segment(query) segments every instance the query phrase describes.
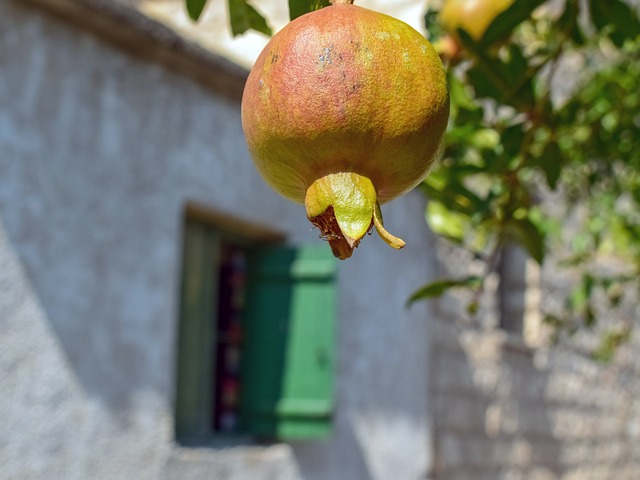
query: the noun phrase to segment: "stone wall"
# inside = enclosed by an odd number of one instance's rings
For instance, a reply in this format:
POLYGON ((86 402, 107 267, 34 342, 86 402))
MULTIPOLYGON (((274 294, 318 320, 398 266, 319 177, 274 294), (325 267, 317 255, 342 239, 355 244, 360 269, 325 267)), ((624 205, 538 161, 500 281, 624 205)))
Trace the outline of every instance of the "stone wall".
MULTIPOLYGON (((599 480, 634 480, 640 477, 640 359, 637 340, 621 348, 611 363, 604 365, 593 360, 586 345, 594 345, 597 334, 592 332, 581 333, 554 346, 541 341, 545 336, 538 336, 533 346, 519 335, 485 325, 481 327, 459 321, 442 310, 432 321, 432 362, 431 369, 435 448, 433 479, 438 480, 599 480)), ((528 323, 539 321, 529 315, 528 323)), ((449 299, 440 303, 446 308, 449 299)))

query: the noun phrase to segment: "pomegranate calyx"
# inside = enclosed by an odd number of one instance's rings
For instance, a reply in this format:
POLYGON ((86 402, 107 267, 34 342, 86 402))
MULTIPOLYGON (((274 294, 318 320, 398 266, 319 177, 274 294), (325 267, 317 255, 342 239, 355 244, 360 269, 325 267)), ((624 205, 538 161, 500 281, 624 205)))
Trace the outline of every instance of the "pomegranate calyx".
POLYGON ((352 172, 341 172, 327 175, 315 181, 306 191, 305 204, 308 219, 319 229, 322 237, 329 241, 334 255, 340 259, 349 258, 364 236, 374 226, 384 241, 394 248, 402 248, 405 244, 402 240, 392 235, 384 229, 376 191, 370 179, 352 172))

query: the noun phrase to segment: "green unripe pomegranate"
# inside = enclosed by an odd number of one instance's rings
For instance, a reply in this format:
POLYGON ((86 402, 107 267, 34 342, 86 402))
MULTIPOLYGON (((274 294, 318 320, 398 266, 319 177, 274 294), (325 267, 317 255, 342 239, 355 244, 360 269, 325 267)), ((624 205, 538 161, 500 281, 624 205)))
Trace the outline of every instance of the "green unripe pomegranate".
POLYGON ((305 204, 308 218, 329 242, 335 256, 347 259, 373 225, 385 241, 395 248, 404 247, 404 242, 390 234, 383 228, 379 205, 410 190, 423 180, 436 159, 449 116, 449 101, 444 69, 436 52, 423 36, 406 24, 392 17, 353 5, 347 0, 297 18, 275 35, 260 54, 247 80, 242 101, 242 122, 249 150, 260 174, 274 190, 293 201, 305 204))

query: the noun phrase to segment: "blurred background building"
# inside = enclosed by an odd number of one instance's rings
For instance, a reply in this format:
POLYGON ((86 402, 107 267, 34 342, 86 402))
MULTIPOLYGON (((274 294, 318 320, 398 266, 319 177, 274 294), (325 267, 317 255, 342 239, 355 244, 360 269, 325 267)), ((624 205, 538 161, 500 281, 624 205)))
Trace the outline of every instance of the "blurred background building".
MULTIPOLYGON (((440 244, 423 222, 424 198, 416 191, 384 207, 389 228, 409 242, 402 252, 393 252, 375 236, 368 237, 350 260, 336 264, 306 220, 303 209, 279 197, 261 182, 247 154, 240 124, 240 98, 248 69, 267 39, 254 32, 235 40, 230 37, 224 2, 215 0, 197 26, 186 19, 181 0, 33 0, 0 2, 0 426, 0 479, 199 479, 345 479, 640 479, 640 361, 636 343, 624 347, 611 365, 596 364, 578 347, 542 345, 535 305, 554 288, 553 277, 540 287, 540 273, 529 268, 528 284, 512 284, 505 295, 513 299, 524 326, 502 329, 489 313, 481 325, 467 325, 456 297, 404 307, 411 290, 464 262, 440 244)), ((363 2, 358 3, 398 16, 422 30, 423 2, 363 2)), ((287 22, 286 1, 276 0, 257 4, 277 29, 287 22)))

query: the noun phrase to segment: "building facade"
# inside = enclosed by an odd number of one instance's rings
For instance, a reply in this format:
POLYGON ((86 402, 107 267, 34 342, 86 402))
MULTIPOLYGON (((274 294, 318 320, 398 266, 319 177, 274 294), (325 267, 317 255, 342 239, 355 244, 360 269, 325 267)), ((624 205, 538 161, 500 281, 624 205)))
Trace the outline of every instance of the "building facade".
MULTIPOLYGON (((316 261, 317 252, 327 248, 305 218, 304 210, 273 193, 258 176, 246 151, 240 123, 240 98, 247 71, 149 18, 150 2, 95 0, 33 0, 0 2, 0 426, 0 479, 296 480, 635 479, 640 477, 640 370, 636 342, 626 346, 612 364, 601 366, 585 356, 587 338, 553 348, 498 328, 489 312, 480 324, 467 324, 457 296, 405 308, 407 297, 418 286, 467 263, 435 240, 423 221, 424 200, 417 191, 382 207, 390 230, 407 240, 407 248, 395 253, 374 235, 365 238, 350 260, 338 263, 316 261), (313 305, 312 311, 271 315, 278 318, 322 318, 321 329, 300 335, 320 339, 311 349, 329 387, 321 392, 329 403, 277 404, 294 424, 276 424, 271 435, 256 435, 250 428, 238 435, 222 434, 236 425, 232 415, 207 405, 223 405, 237 391, 236 378, 219 369, 236 358, 228 347, 237 337, 232 321, 238 285, 255 254, 274 248, 316 252, 275 277, 311 279, 313 305), (194 319, 216 317, 210 325, 194 319)), ((282 371, 282 364, 271 360, 279 341, 292 342, 294 329, 281 336, 272 329, 254 331, 251 344, 266 347, 241 382, 259 382, 282 371)), ((563 281, 543 272, 543 293, 548 299, 563 281)), ((292 389, 309 376, 294 355, 292 389)), ((271 292, 257 310, 261 313, 281 312, 271 292)), ((511 294, 519 298, 523 286, 513 285, 511 294)), ((639 317, 633 301, 626 313, 639 317)))

